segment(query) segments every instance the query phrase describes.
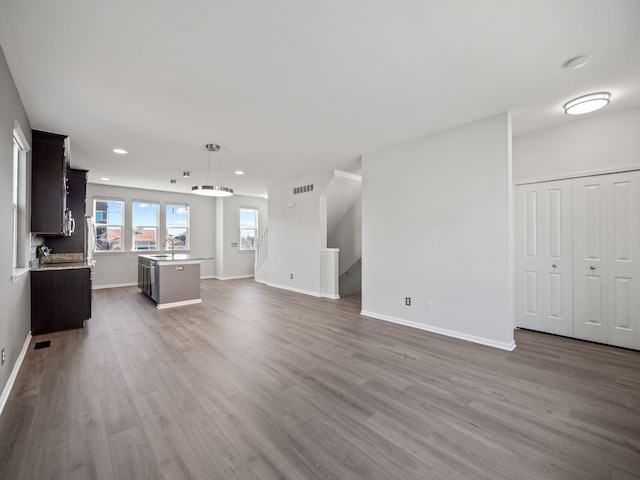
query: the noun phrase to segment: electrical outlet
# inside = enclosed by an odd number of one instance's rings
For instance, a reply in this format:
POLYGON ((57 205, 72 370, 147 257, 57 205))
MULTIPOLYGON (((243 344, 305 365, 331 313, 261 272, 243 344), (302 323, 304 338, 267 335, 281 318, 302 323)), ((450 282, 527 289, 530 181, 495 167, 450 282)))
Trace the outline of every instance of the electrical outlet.
POLYGON ((2 348, 1 355, 1 363, 0 365, 4 365, 5 361, 5 348, 2 348))
POLYGON ((426 305, 428 310, 432 310, 433 308, 433 304, 431 300, 428 300, 426 305))
POLYGON ((294 277, 293 273, 290 274, 290 279, 293 279, 294 277))
POLYGON ((411 297, 405 297, 405 305, 407 306, 411 306, 411 297))

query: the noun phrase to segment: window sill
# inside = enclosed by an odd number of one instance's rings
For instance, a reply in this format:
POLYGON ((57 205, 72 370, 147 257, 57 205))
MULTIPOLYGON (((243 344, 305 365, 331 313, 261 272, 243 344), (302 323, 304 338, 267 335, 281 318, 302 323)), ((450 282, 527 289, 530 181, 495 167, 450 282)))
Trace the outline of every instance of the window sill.
POLYGON ((14 268, 11 277, 12 283, 15 283, 26 275, 30 270, 29 268, 14 268))

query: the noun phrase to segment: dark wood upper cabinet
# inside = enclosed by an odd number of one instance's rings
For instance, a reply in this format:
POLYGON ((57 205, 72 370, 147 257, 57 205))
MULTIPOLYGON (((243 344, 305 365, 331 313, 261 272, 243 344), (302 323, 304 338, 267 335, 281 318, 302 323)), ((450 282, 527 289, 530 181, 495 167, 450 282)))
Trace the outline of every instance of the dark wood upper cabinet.
POLYGON ((68 140, 67 136, 34 130, 32 134, 32 190, 31 229, 32 233, 43 235, 65 235, 65 218, 67 206, 67 198, 68 140))

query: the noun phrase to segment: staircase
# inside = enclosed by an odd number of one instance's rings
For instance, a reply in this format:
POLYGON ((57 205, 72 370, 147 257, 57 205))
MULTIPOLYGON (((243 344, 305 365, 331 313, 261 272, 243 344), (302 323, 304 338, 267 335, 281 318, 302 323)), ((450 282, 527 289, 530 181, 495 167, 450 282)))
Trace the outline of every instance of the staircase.
POLYGON ((361 281, 362 258, 360 258, 355 262, 343 273, 339 276, 339 293, 340 297, 343 297, 359 293, 361 293, 361 281))
POLYGON ((266 261, 268 257, 268 227, 259 237, 256 242, 254 269, 254 280, 261 283, 267 283, 267 263, 266 261))

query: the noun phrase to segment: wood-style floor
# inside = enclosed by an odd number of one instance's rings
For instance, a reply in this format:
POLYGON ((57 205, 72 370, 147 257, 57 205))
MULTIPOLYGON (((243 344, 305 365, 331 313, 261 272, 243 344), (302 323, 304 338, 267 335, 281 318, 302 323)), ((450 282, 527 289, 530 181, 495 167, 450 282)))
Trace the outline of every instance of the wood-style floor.
POLYGON ((0 422, 0 479, 245 479, 505 479, 512 480, 569 479, 590 480, 640 478, 640 353, 527 331, 516 332, 517 350, 506 352, 360 316, 360 298, 319 299, 263 286, 250 280, 222 281, 210 280, 202 282, 203 304, 160 311, 134 287, 94 291, 94 316, 84 329, 34 337, 0 422), (35 341, 51 340, 51 348, 33 350, 35 341))

